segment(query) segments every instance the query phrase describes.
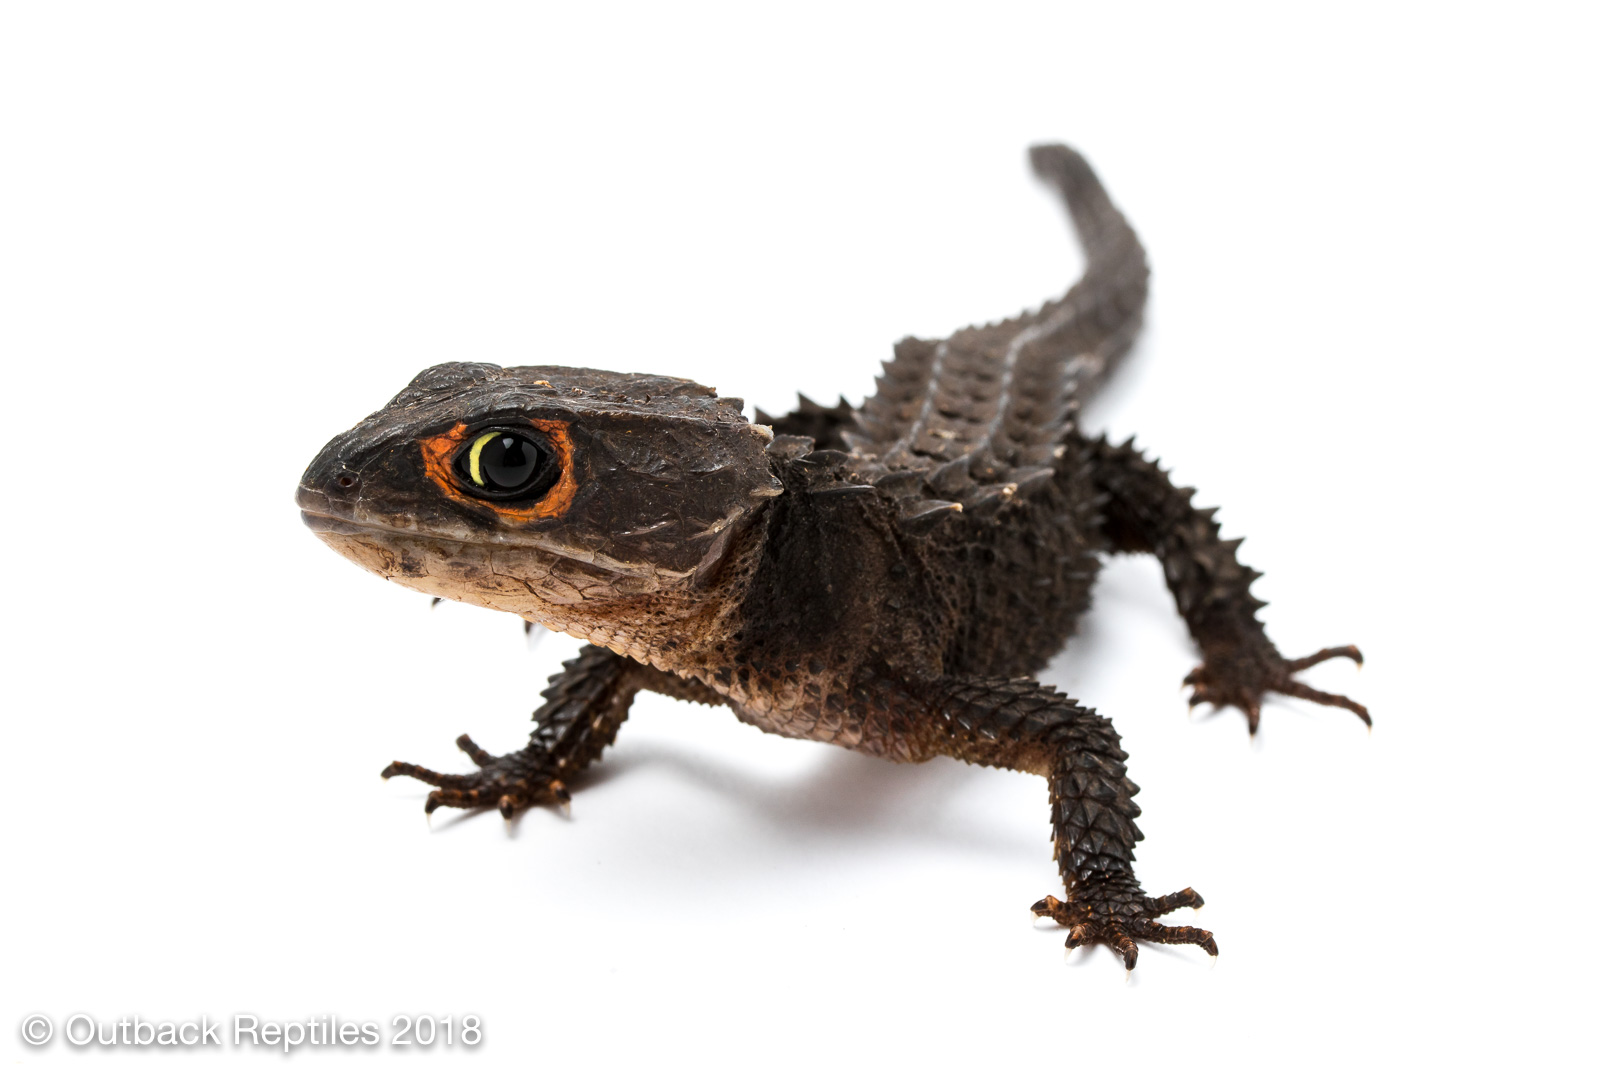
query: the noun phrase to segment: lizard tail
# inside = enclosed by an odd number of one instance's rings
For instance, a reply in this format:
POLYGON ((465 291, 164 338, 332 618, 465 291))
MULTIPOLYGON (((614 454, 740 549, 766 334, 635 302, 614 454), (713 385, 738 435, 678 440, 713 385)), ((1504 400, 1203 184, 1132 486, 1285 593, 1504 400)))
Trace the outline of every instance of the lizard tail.
MULTIPOLYGON (((938 481, 963 488, 976 471, 985 482, 1043 478, 1079 404, 1092 395, 1131 346, 1139 328, 1147 294, 1148 272, 1143 247, 1082 156, 1064 145, 1040 145, 1029 150, 1034 172, 1060 193, 1079 233, 1087 264, 1083 276, 1063 297, 1008 320, 963 329, 940 342, 908 337, 895 346, 895 358, 885 363, 876 391, 855 414, 857 427, 838 436, 865 464, 889 472, 902 470, 947 471, 938 481)), ((876 485, 879 470, 867 472, 876 485)))
MULTIPOLYGON (((1112 201, 1087 161, 1076 151, 1062 144, 1033 145, 1028 152, 1034 173, 1062 196, 1087 260, 1083 276, 1061 302, 1061 309, 1051 318, 1071 320, 1056 327, 1061 334, 1074 335, 1078 351, 1067 356, 1070 393, 1081 404, 1101 386, 1137 337, 1147 298, 1149 273, 1144 249, 1132 227, 1112 201)), ((1044 317, 1051 309, 1049 304, 1039 315, 1044 317)))

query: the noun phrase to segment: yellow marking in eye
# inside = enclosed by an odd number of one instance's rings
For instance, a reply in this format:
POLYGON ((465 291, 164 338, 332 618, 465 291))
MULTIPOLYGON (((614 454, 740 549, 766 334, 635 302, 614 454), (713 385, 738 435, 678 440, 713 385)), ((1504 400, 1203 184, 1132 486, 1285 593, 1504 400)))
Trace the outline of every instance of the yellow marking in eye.
POLYGON ((482 487, 486 484, 481 476, 480 459, 482 450, 489 441, 499 436, 500 430, 486 432, 473 441, 470 451, 468 468, 470 476, 476 485, 482 487))

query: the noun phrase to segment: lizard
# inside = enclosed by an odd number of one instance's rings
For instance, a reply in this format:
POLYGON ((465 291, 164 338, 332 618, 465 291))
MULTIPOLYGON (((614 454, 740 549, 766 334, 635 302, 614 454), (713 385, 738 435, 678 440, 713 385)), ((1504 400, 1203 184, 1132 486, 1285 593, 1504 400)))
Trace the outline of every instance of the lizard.
POLYGON ((1139 809, 1118 734, 1108 719, 1035 678, 1072 634, 1105 555, 1153 553, 1200 654, 1188 703, 1241 708, 1254 735, 1268 693, 1344 708, 1372 724, 1363 705, 1302 683, 1296 674, 1330 658, 1363 659, 1354 645, 1287 659, 1267 636, 1250 586, 1260 573, 1241 563, 1214 516, 1136 447, 1083 432, 1076 413, 1133 345, 1144 314, 1149 274, 1143 246, 1084 158, 1063 144, 1032 147, 1032 169, 1065 202, 1087 264, 1070 291, 1032 311, 935 340, 901 339, 865 402, 827 407, 804 398, 791 414, 745 418, 743 401, 683 378, 565 367, 452 362, 425 369, 383 408, 331 440, 305 470, 296 494, 304 523, 331 548, 369 571, 426 594, 498 609, 587 642, 543 692, 527 747, 497 757, 463 735, 456 740, 476 769, 446 774, 398 760, 382 771, 432 785, 425 809, 496 807, 508 820, 530 805, 566 806, 578 777, 613 741, 641 690, 720 707, 767 733, 820 741, 901 763, 945 757, 1036 774, 1047 780, 1055 857, 1065 890, 1031 906, 1068 930, 1067 947, 1103 942, 1132 970, 1142 941, 1218 949, 1211 931, 1157 921, 1176 909, 1204 904, 1192 887, 1152 897, 1133 873, 1139 809))

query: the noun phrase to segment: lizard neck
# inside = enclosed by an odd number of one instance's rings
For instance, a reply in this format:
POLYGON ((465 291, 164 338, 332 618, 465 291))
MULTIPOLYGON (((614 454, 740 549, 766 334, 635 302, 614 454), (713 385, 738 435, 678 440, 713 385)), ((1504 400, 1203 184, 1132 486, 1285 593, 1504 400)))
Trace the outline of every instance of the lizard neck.
POLYGON ((682 586, 633 599, 598 605, 591 611, 573 613, 557 620, 528 613, 523 618, 596 644, 634 660, 680 676, 703 678, 710 665, 723 663, 738 626, 738 620, 763 553, 769 514, 765 508, 730 535, 730 542, 714 572, 682 586))

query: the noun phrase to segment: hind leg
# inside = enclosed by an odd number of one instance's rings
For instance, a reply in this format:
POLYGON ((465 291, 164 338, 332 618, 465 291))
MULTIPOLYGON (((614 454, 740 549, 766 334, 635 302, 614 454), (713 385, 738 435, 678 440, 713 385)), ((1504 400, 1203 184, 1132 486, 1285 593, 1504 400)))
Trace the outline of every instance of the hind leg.
POLYGON ((1251 594, 1250 586, 1261 574, 1237 561, 1238 540, 1223 541, 1212 509, 1195 509, 1191 503, 1194 490, 1174 486, 1163 471, 1128 444, 1113 447, 1104 438, 1084 444, 1091 449, 1095 483, 1106 499, 1101 530, 1114 551, 1153 553, 1161 562, 1166 580, 1190 632, 1202 651, 1204 662, 1187 676, 1184 684, 1194 686, 1190 704, 1234 705, 1245 713, 1251 734, 1259 727, 1262 699, 1271 692, 1347 709, 1371 726, 1367 708, 1344 696, 1322 692, 1294 678, 1298 672, 1328 659, 1343 658, 1362 663, 1361 652, 1353 645, 1326 648, 1312 655, 1290 659, 1280 654, 1255 614, 1264 603, 1251 594))

